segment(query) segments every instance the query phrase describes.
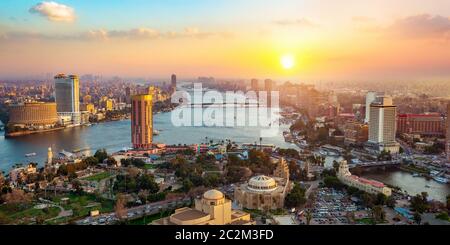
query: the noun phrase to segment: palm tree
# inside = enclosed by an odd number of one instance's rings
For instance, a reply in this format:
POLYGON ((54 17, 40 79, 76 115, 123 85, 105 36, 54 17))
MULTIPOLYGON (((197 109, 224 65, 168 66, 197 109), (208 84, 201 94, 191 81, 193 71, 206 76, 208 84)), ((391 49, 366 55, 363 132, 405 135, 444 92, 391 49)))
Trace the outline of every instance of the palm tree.
POLYGON ((310 225, 310 223, 312 219, 312 214, 308 209, 305 213, 306 220, 306 224, 309 225, 310 225))

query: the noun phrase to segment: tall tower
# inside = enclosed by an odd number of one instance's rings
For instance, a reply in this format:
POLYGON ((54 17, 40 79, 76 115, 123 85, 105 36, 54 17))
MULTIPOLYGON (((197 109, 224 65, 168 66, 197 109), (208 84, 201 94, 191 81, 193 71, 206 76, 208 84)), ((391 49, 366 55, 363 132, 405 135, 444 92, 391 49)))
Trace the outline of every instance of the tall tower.
POLYGON ((370 105, 369 132, 369 143, 373 144, 378 145, 380 151, 385 150, 389 151, 392 153, 398 153, 399 149, 398 143, 396 141, 396 106, 393 105, 392 98, 388 96, 383 96, 381 97, 377 97, 376 101, 370 105))
POLYGON ((79 80, 78 76, 72 75, 67 76, 63 74, 59 74, 54 77, 55 81, 55 98, 57 105, 57 112, 61 115, 70 115, 72 119, 72 124, 80 124, 80 117, 79 80))
POLYGON ((259 81, 256 79, 251 79, 251 90, 255 92, 257 92, 259 89, 259 81))
POLYGON ((177 79, 175 74, 172 74, 171 77, 171 93, 174 93, 176 90, 177 83, 177 79))
POLYGON ((270 79, 266 79, 265 82, 265 90, 267 94, 267 106, 270 107, 271 107, 272 103, 271 102, 271 93, 273 90, 273 81, 270 79))
POLYGON ((143 94, 139 95, 134 95, 132 98, 132 104, 131 127, 131 135, 133 148, 138 149, 147 149, 151 148, 152 144, 153 132, 153 126, 152 103, 152 95, 148 94, 143 94))
POLYGON ((52 149, 51 147, 48 148, 47 159, 47 164, 49 167, 52 163, 53 156, 52 149))
POLYGON ((365 114, 365 118, 364 122, 367 123, 369 123, 370 117, 370 107, 372 103, 376 100, 377 94, 376 92, 370 91, 369 91, 366 96, 366 103, 365 114))
POLYGON ((450 162, 450 102, 447 106, 447 110, 446 127, 446 147, 447 161, 450 162))

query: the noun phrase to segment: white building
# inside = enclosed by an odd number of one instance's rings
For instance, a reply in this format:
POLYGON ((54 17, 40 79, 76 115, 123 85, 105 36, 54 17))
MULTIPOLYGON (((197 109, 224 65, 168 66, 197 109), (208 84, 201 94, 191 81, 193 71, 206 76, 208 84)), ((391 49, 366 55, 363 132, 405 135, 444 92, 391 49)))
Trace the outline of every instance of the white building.
POLYGON ((79 92, 79 81, 78 76, 74 75, 67 76, 63 74, 59 74, 54 77, 55 81, 55 100, 57 105, 57 109, 58 115, 65 116, 71 116, 71 120, 72 124, 76 125, 80 125, 80 115, 79 92))
POLYGON ((375 100, 377 96, 377 93, 372 91, 369 91, 366 96, 366 100, 365 117, 365 123, 369 123, 370 117, 370 106, 375 100))
POLYGON ((371 194, 375 194, 381 193, 389 197, 392 193, 392 190, 384 185, 384 183, 359 177, 350 173, 347 162, 346 160, 340 162, 339 169, 337 176, 340 181, 345 184, 356 188, 364 191, 371 194))
POLYGON ((375 146, 377 151, 382 151, 384 150, 389 151, 392 153, 399 153, 399 145, 396 141, 396 106, 393 105, 392 98, 388 96, 379 96, 370 106, 369 131, 369 135, 368 144, 375 146))

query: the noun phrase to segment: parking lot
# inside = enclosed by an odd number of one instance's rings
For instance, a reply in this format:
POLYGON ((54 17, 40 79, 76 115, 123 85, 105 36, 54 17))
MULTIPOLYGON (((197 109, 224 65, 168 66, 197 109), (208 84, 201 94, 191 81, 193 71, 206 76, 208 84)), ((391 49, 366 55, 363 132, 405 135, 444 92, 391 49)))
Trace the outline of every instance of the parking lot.
MULTIPOLYGON (((350 213, 357 214, 364 210, 363 208, 357 205, 348 197, 346 193, 342 191, 338 191, 331 188, 320 188, 314 193, 315 197, 315 202, 311 210, 312 218, 310 224, 313 225, 340 225, 349 224, 348 216, 350 213)), ((306 217, 301 217, 301 223, 306 223, 306 217)))

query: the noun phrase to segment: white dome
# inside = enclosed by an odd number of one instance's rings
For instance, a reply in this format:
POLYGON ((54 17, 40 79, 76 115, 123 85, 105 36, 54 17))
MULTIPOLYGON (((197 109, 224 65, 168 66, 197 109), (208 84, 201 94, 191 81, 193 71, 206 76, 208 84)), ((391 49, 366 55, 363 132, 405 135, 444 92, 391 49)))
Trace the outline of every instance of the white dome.
POLYGON ((272 191, 276 189, 277 188, 277 184, 275 180, 272 178, 267 176, 261 175, 260 175, 251 178, 248 183, 248 187, 250 190, 257 191, 272 191))
POLYGON ((223 193, 217 190, 213 189, 208 191, 207 191, 203 194, 203 198, 210 200, 216 200, 223 199, 224 197, 223 193))

